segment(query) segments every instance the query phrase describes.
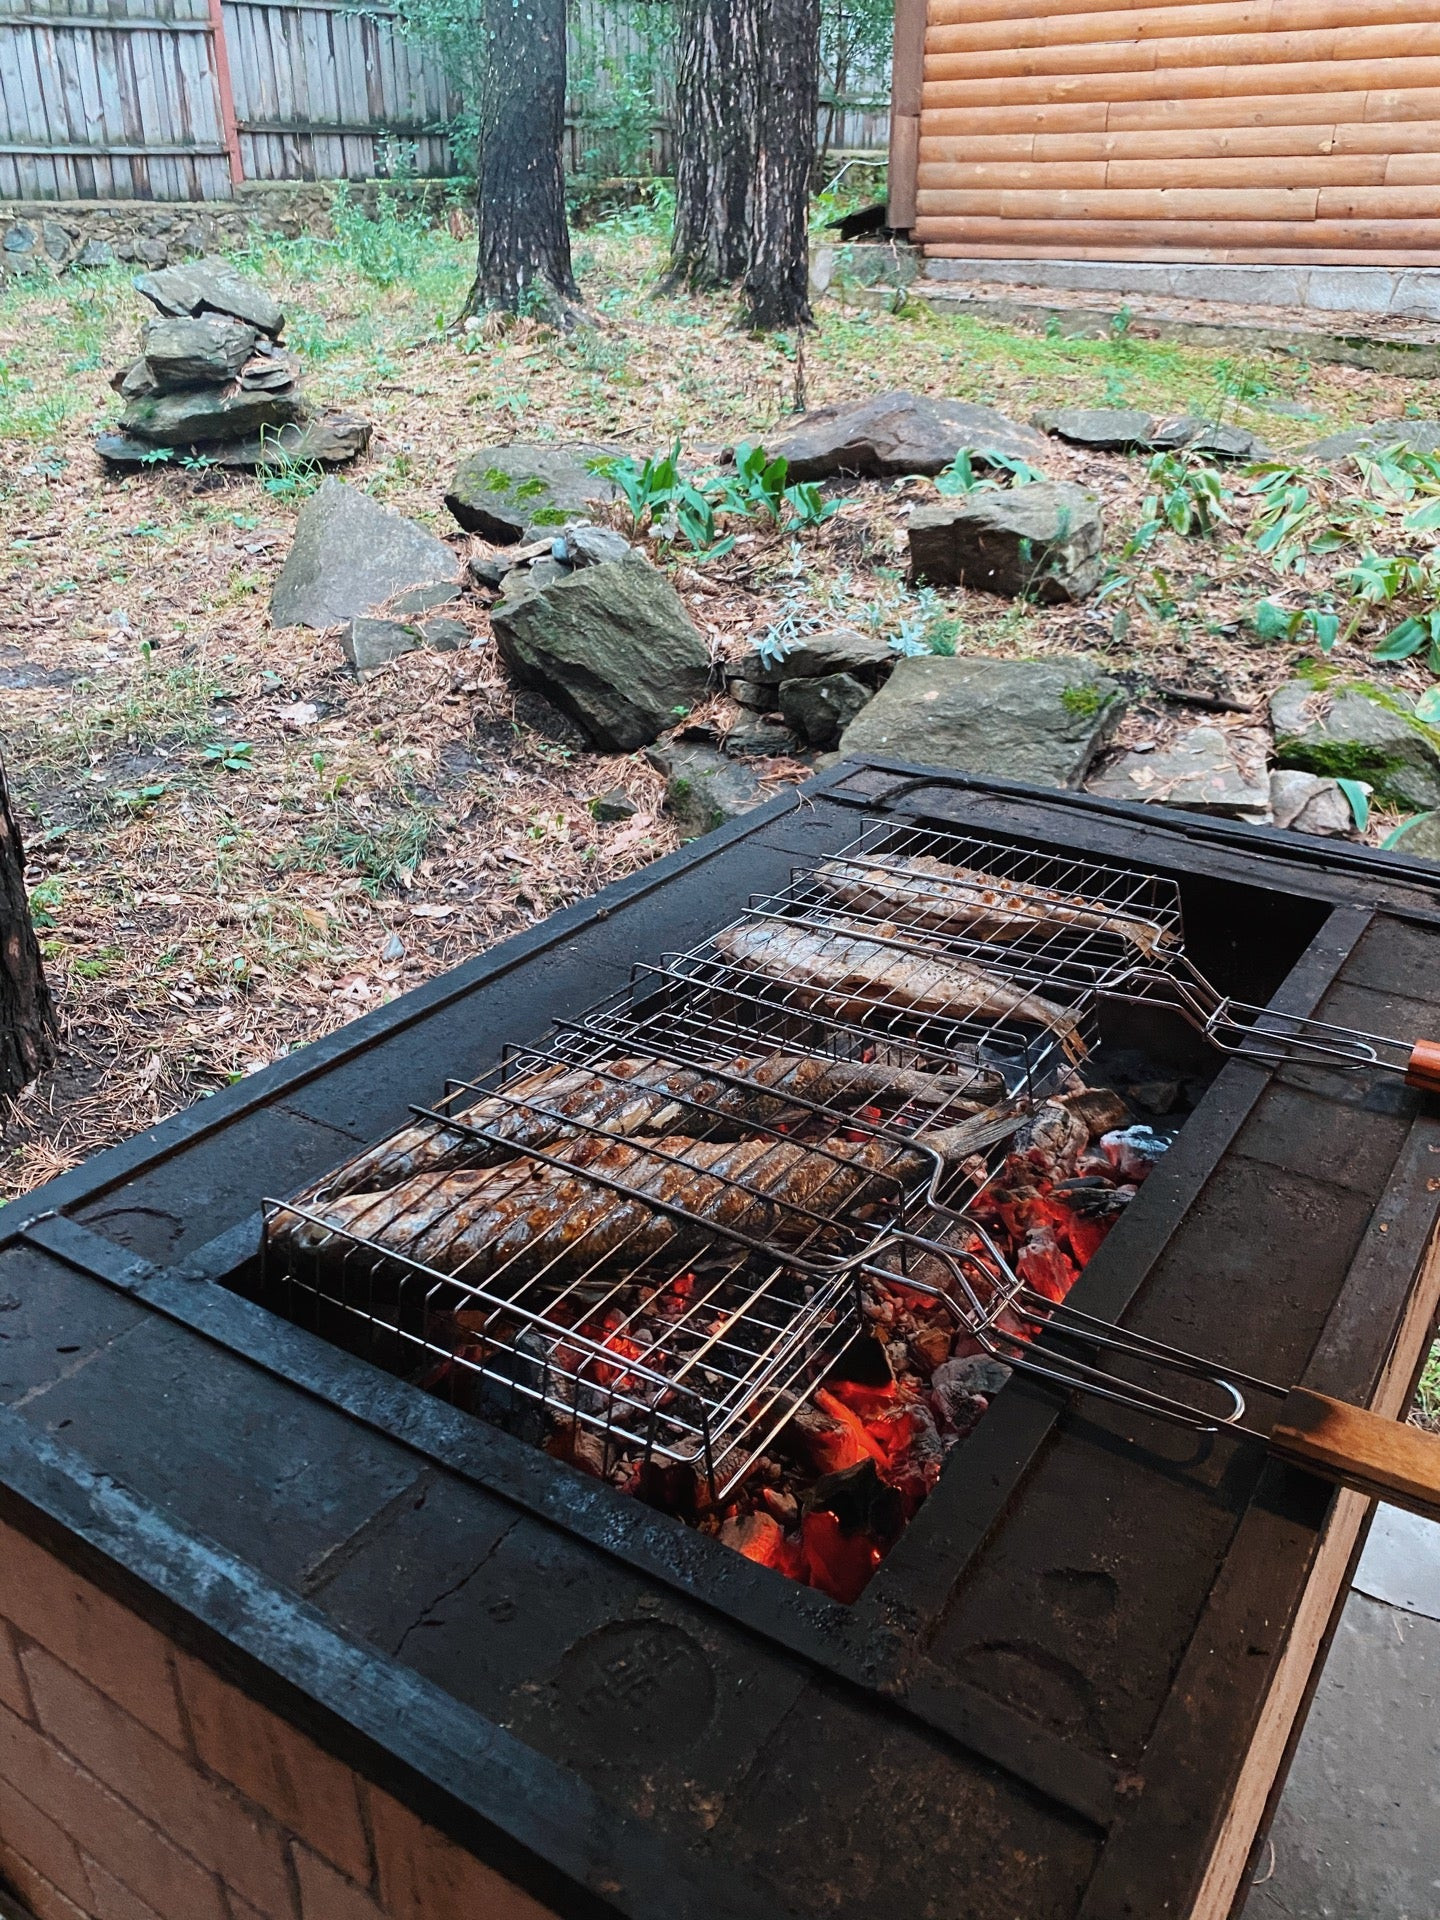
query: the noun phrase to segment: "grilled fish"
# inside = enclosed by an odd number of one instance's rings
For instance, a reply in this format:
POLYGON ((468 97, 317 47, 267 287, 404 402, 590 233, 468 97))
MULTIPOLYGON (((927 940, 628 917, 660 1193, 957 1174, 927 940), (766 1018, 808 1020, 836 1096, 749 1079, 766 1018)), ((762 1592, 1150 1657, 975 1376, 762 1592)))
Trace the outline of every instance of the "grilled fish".
POLYGON ((882 861, 861 857, 836 859, 818 868, 816 879, 844 906, 856 912, 877 913, 898 924, 938 931, 962 931, 977 939, 1006 943, 1054 926, 1113 932, 1148 958, 1171 938, 1167 930, 1152 922, 1111 912, 1093 899, 950 864, 928 855, 882 861))
POLYGON ((603 1128, 613 1136, 676 1134, 734 1138, 738 1127, 768 1125, 803 1114, 796 1100, 827 1105, 875 1100, 943 1107, 956 1116, 982 1110, 1004 1096, 1001 1076, 978 1067, 969 1073, 937 1074, 874 1063, 837 1061, 776 1051, 760 1057, 736 1056, 716 1064, 715 1071, 645 1056, 625 1056, 587 1067, 550 1063, 520 1074, 456 1115, 457 1120, 488 1135, 426 1121, 407 1127, 351 1161, 323 1184, 326 1196, 388 1187, 422 1172, 493 1165, 574 1134, 577 1126, 603 1128))
POLYGON ((647 1144, 597 1139, 580 1143, 572 1166, 561 1167, 520 1159, 499 1170, 422 1175, 381 1193, 353 1193, 316 1203, 312 1220, 283 1209, 267 1223, 270 1238, 300 1253, 341 1258, 356 1254, 355 1240, 386 1249, 475 1286, 502 1272, 507 1295, 529 1280, 559 1287, 619 1255, 631 1270, 658 1253, 680 1258, 728 1235, 796 1249, 821 1233, 835 1216, 867 1199, 896 1198, 930 1171, 934 1155, 950 1164, 1014 1134, 1025 1115, 1010 1111, 976 1117, 922 1136, 908 1149, 877 1139, 828 1142, 824 1150, 774 1138, 725 1143, 666 1136, 647 1144))
POLYGON ((882 943, 902 930, 892 922, 875 925, 836 917, 830 930, 819 930, 783 921, 741 923, 714 936, 716 949, 735 965, 796 989, 802 1004, 822 1003, 846 1017, 860 1018, 876 1006, 953 1020, 973 1016, 1016 1020, 1050 1029, 1061 1037, 1071 1058, 1084 1057, 1075 1017, 1068 1010, 959 958, 900 951, 882 943))

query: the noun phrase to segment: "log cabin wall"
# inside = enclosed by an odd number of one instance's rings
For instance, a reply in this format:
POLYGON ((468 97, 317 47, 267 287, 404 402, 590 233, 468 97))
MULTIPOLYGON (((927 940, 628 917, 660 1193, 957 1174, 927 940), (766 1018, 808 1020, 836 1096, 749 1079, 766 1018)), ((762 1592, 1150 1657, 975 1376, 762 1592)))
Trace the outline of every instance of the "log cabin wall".
POLYGON ((1095 0, 897 0, 891 213, 935 258, 1042 258, 1406 266, 1440 264, 1440 0, 1235 0, 1097 5, 1095 0))

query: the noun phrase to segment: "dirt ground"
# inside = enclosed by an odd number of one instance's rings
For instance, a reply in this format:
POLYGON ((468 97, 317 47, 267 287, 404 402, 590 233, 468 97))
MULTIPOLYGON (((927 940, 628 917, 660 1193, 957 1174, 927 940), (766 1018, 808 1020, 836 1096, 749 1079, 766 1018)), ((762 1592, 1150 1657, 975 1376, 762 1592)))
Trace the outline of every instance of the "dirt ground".
MULTIPOLYGON (((23 1097, 4 1125, 0 1193, 11 1197, 660 855, 678 840, 660 809, 662 783, 641 757, 602 758, 538 698, 514 693, 497 661, 479 599, 466 612, 479 646, 453 654, 413 653, 362 685, 346 670, 335 637, 268 628, 267 601, 311 475, 256 479, 174 467, 107 479, 89 443, 119 409, 107 375, 133 355, 144 307, 122 270, 15 283, 0 297, 0 504, 5 524, 4 631, 0 638, 0 737, 29 842, 35 911, 65 1025, 60 1067, 23 1097), (618 783, 639 803, 633 820, 599 825, 587 803, 618 783)), ((564 339, 524 321, 502 336, 446 332, 469 277, 466 238, 383 223, 361 243, 306 240, 258 249, 241 263, 282 297, 314 397, 368 414, 377 437, 350 479, 468 551, 440 499, 456 460, 480 446, 514 438, 599 438, 646 457, 677 442, 698 467, 740 438, 771 438, 801 398, 813 406, 899 386, 985 401, 1021 419, 1043 404, 1113 404, 1206 412, 1252 429, 1283 452, 1335 427, 1433 409, 1426 383, 1264 353, 1250 358, 1135 339, 1064 340, 906 306, 894 314, 825 305, 803 348, 738 332, 728 300, 661 296, 662 241, 643 210, 575 236, 590 326, 564 339)), ((1221 698, 1223 725, 1254 725, 1266 694, 1314 649, 1258 637, 1245 618, 1265 596, 1299 608, 1340 560, 1281 577, 1243 536, 1254 502, 1238 493, 1219 539, 1161 535, 1136 557, 1122 551, 1143 514, 1146 462, 1057 447, 1046 467, 1103 495, 1117 574, 1099 604, 1049 611, 966 593, 912 594, 903 581, 903 516, 930 482, 858 486, 823 528, 798 536, 743 530, 732 552, 707 564, 655 547, 719 658, 788 619, 857 624, 963 653, 1099 653, 1133 692, 1124 739, 1159 739, 1202 716, 1157 687, 1221 698)), ((1375 667, 1370 617, 1328 663, 1418 693, 1431 683, 1422 667, 1375 667)), ((804 770, 772 761, 776 782, 804 770)), ((1377 811, 1370 838, 1395 822, 1377 811)))

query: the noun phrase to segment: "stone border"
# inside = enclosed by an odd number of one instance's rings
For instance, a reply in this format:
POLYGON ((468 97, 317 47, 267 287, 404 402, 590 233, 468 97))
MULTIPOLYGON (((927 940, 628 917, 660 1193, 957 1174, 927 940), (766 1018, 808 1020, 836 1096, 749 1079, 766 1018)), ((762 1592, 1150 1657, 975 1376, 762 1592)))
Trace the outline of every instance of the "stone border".
POLYGON ((39 269, 56 272, 131 263, 153 269, 184 258, 245 245, 257 237, 297 238, 304 234, 330 236, 335 196, 341 183, 365 212, 373 213, 385 201, 441 221, 467 190, 458 178, 396 181, 245 183, 232 200, 205 202, 108 201, 0 202, 0 278, 39 269))

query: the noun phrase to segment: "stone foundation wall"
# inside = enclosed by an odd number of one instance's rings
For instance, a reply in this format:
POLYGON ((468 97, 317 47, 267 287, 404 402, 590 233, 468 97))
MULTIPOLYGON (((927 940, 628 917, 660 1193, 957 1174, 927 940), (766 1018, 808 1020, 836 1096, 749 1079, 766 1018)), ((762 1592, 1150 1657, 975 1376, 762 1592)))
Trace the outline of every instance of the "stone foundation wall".
POLYGON ((482 1920, 547 1920, 548 1910, 141 1620, 13 1528, 0 1523, 0 1889, 19 1897, 37 1920, 482 1920))
MULTIPOLYGON (((151 268, 218 249, 242 246, 257 237, 297 238, 305 233, 329 237, 337 187, 334 183, 247 183, 230 202, 0 202, 0 275, 109 266, 121 262, 151 268)), ((369 213, 383 201, 437 220, 464 206, 465 184, 451 179, 352 183, 344 190, 369 213)))

